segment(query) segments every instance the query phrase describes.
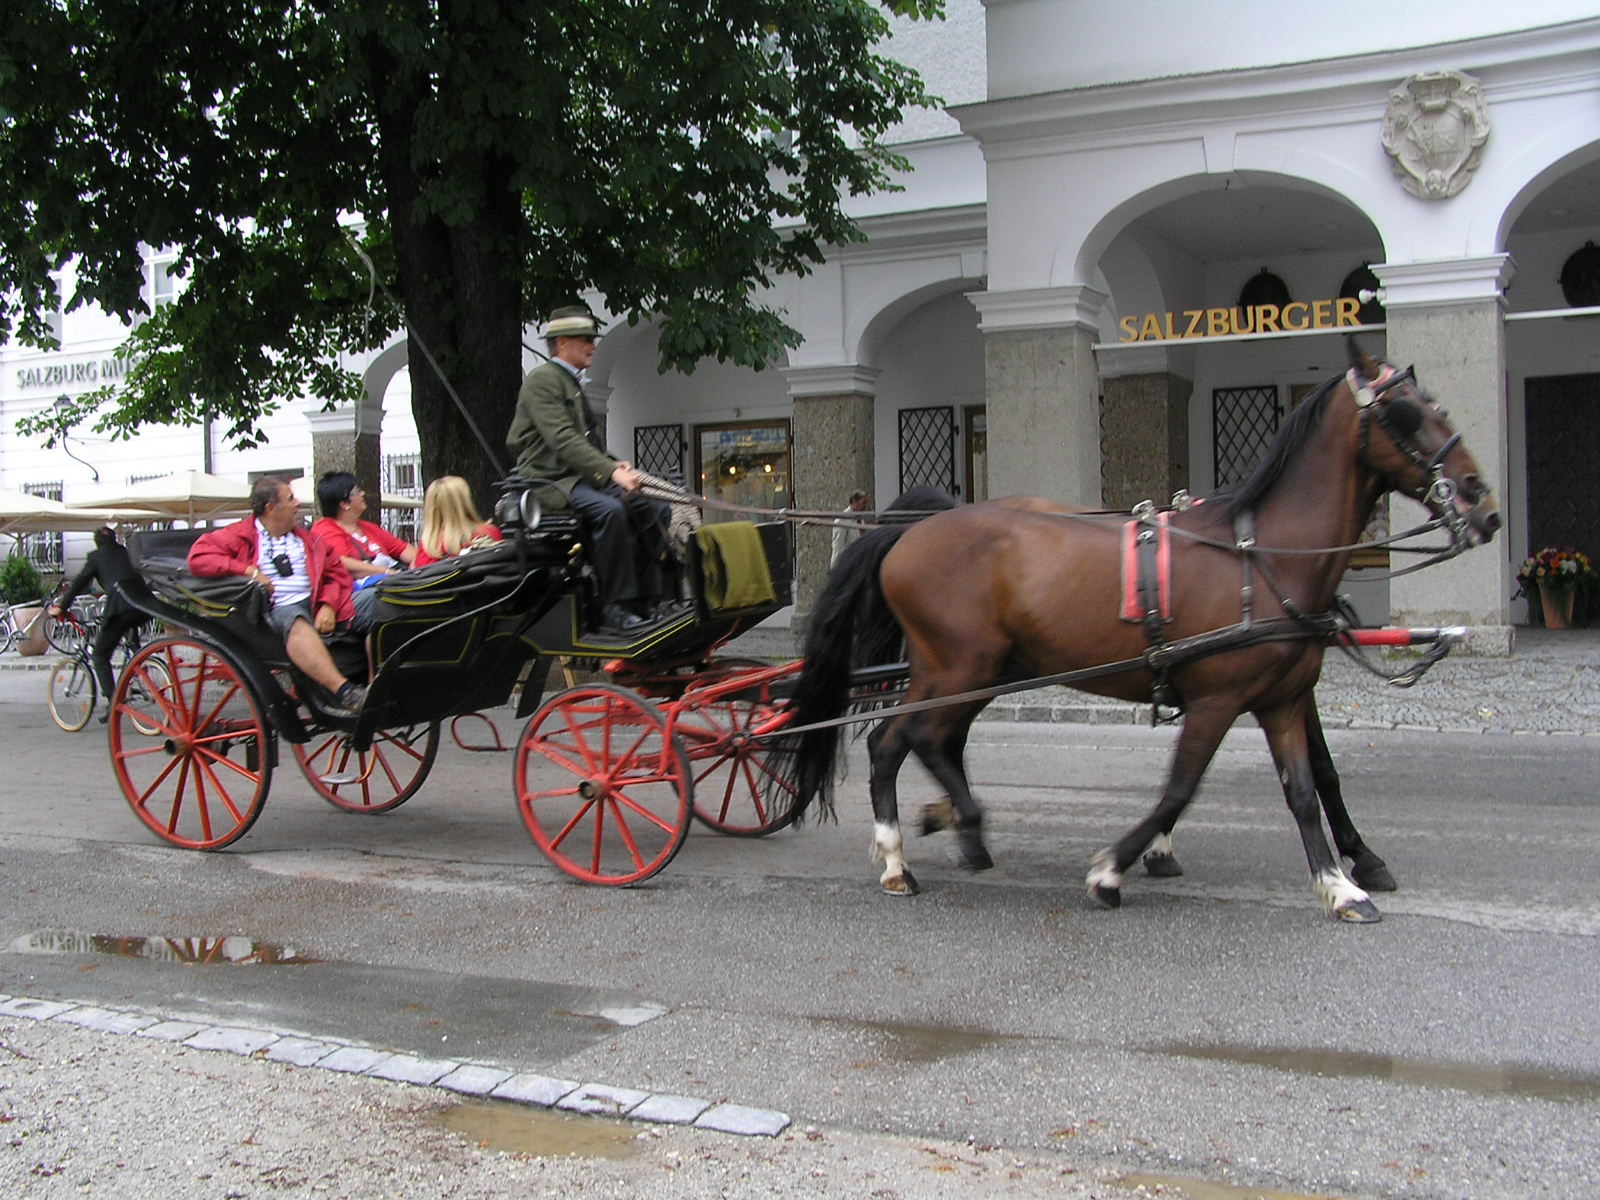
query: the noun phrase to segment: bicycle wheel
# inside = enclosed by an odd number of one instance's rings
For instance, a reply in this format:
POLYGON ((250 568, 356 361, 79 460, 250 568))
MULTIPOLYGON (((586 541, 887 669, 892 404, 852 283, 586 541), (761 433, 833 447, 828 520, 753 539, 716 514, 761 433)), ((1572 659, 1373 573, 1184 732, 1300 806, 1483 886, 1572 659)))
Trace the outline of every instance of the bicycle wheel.
POLYGON ((58 652, 69 657, 80 656, 86 652, 91 639, 89 629, 69 612, 64 619, 57 619, 47 609, 40 618, 44 623, 45 640, 58 652))
POLYGON ((155 657, 149 657, 140 662, 124 685, 121 681, 127 670, 126 665, 118 670, 119 703, 136 732, 148 737, 154 736, 162 731, 165 717, 159 697, 172 694, 171 677, 162 659, 155 657))
POLYGON ((78 732, 87 725, 95 710, 98 689, 93 673, 85 659, 80 656, 58 661, 51 671, 49 679, 48 706, 52 719, 64 732, 78 732))
POLYGON ((20 634, 16 627, 15 621, 8 605, 0 605, 0 630, 0 653, 9 652, 20 639, 20 634))

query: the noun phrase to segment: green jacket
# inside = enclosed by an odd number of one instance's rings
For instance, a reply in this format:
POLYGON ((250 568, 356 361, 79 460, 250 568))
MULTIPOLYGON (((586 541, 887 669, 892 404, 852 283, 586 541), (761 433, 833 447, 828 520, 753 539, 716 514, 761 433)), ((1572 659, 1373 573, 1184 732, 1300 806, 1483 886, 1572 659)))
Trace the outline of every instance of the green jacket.
POLYGON ((551 480, 555 485, 538 488, 541 503, 552 509, 567 508, 572 487, 582 479, 600 488, 609 482, 617 460, 595 444, 599 439, 589 420, 581 389, 572 372, 556 362, 546 362, 530 371, 523 382, 506 442, 519 475, 551 480))

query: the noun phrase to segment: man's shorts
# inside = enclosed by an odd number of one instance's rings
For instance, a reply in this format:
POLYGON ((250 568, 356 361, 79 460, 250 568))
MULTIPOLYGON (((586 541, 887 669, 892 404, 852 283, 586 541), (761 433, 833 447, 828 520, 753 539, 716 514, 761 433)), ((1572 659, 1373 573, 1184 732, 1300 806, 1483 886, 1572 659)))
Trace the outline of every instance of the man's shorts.
POLYGON ((302 619, 310 622, 315 630, 315 624, 309 599, 301 601, 273 607, 268 614, 268 620, 281 637, 287 640, 294 622, 302 619))

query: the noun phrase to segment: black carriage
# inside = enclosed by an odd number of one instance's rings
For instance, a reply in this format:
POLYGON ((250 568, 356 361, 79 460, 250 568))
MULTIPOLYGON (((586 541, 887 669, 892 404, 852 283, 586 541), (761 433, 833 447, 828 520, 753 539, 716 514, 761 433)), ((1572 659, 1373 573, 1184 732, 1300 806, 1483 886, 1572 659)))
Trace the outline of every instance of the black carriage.
POLYGON ((281 640, 263 620, 263 592, 243 578, 203 579, 188 575, 184 561, 197 530, 135 534, 129 548, 144 582, 126 587, 130 602, 177 632, 146 644, 123 671, 111 708, 110 750, 115 776, 136 816, 156 835, 176 847, 215 851, 245 835, 262 811, 284 742, 315 791, 337 808, 360 815, 392 811, 419 791, 435 760, 443 723, 517 700, 516 714, 526 722, 513 749, 515 804, 534 841, 562 871, 587 882, 618 885, 643 881, 662 869, 680 848, 692 815, 723 833, 758 837, 791 820, 759 737, 787 721, 781 692, 798 668, 718 656, 720 646, 791 601, 792 573, 788 527, 782 523, 713 525, 690 542, 681 570, 686 609, 621 638, 594 633, 598 608, 579 521, 572 513, 541 514, 525 483, 509 490, 496 511, 505 541, 384 580, 368 637, 334 637, 329 645, 346 676, 369 681, 365 703, 352 718, 291 665, 281 640), (546 694, 554 666, 589 665, 600 680, 546 694))

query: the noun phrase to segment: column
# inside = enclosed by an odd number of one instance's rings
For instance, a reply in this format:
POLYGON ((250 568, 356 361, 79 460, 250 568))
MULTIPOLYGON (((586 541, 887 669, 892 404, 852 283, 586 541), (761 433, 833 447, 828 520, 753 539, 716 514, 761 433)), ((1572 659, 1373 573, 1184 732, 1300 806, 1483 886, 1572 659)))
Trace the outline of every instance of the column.
MULTIPOLYGON (((1104 503, 1107 508, 1129 508, 1145 498, 1165 504, 1176 490, 1189 488, 1189 438, 1188 405, 1193 389, 1192 381, 1158 368, 1142 371, 1130 363, 1131 371, 1103 379, 1102 422, 1104 503)), ((1166 355, 1160 354, 1161 363, 1151 365, 1164 368, 1166 355)), ((1128 351, 1129 358, 1141 352, 1128 351)))
POLYGON ((1101 507, 1103 486, 1100 448, 1098 367, 1092 347, 1099 338, 1099 317, 1108 297, 1086 285, 971 294, 970 298, 980 314, 980 330, 984 333, 990 495, 1037 495, 1068 504, 1101 507))
MULTIPOLYGON (((1505 510, 1508 454, 1505 384, 1504 289, 1514 267, 1506 254, 1476 258, 1422 263, 1373 265, 1383 287, 1387 326, 1387 359, 1398 366, 1415 365, 1419 384, 1448 411, 1452 422, 1505 510)), ((1472 653, 1505 655, 1511 653, 1513 632, 1508 612, 1514 577, 1502 536, 1493 542, 1390 583, 1391 621, 1403 625, 1465 624, 1473 631, 1467 648, 1472 653)), ((1399 530, 1423 510, 1401 497, 1393 501, 1391 525, 1399 530)), ((1414 560, 1412 555, 1397 555, 1397 566, 1414 560)), ((1417 542, 1440 544, 1438 534, 1417 542)))
MULTIPOLYGON (((794 507, 825 511, 843 510, 853 490, 874 491, 876 370, 850 363, 828 366, 785 369, 793 405, 792 431, 794 507)), ((828 573, 832 538, 831 527, 801 526, 796 529, 795 611, 792 626, 798 638, 803 635, 804 626, 828 573)))
POLYGON ((313 435, 311 475, 313 482, 331 471, 351 471, 373 495, 372 512, 377 510, 376 494, 382 489, 381 438, 382 402, 369 397, 358 403, 330 411, 316 410, 305 413, 313 435))

